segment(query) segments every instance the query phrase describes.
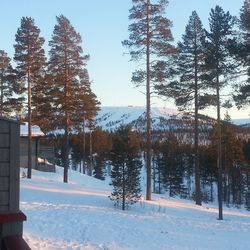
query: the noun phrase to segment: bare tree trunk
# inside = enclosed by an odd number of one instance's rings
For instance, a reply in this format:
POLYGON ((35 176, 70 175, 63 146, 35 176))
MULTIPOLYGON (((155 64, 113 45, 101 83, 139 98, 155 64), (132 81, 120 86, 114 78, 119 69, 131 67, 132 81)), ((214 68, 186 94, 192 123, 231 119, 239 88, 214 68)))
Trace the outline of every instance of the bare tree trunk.
POLYGON ((122 210, 125 210, 126 206, 125 208, 126 200, 126 196, 125 198, 126 193, 125 188, 125 163, 123 163, 122 168, 122 177, 123 181, 122 186, 122 210))
POLYGON ((83 174, 87 173, 86 172, 85 167, 86 169, 85 162, 85 150, 86 152, 85 147, 86 147, 85 138, 85 112, 84 110, 83 117, 83 156, 82 154, 83 166, 82 164, 83 168, 83 174))
POLYGON ((222 195, 222 167, 221 162, 222 164, 221 143, 221 127, 220 108, 220 94, 219 77, 217 73, 217 86, 216 90, 217 94, 217 130, 218 136, 217 155, 217 159, 218 177, 218 198, 219 216, 218 220, 223 220, 223 214, 222 195))
POLYGON ((147 130, 146 155, 147 178, 146 199, 147 200, 151 200, 151 173, 151 123, 151 117, 150 88, 150 40, 149 19, 149 12, 150 0, 147 0, 147 34, 146 63, 147 80, 146 81, 146 110, 147 130))
POLYGON ((197 60, 197 55, 195 55, 195 132, 194 144, 195 152, 195 197, 196 205, 202 205, 201 194, 200 179, 200 175, 199 156, 199 137, 198 118, 198 76, 197 69, 198 65, 197 60))
POLYGON ((158 169, 158 190, 159 188, 158 193, 161 194, 161 176, 160 169, 158 169))
POLYGON ((28 161, 27 178, 31 179, 32 160, 32 124, 31 111, 31 107, 32 103, 31 102, 32 94, 31 83, 30 70, 30 66, 28 66, 28 161))
POLYGON ((153 164, 153 192, 156 193, 156 164, 155 153, 152 158, 153 164))
POLYGON ((211 191, 210 198, 211 202, 213 202, 213 180, 212 175, 211 173, 210 187, 210 193, 211 191))
POLYGON ((93 169, 92 163, 92 159, 93 161, 92 156, 92 131, 90 127, 89 138, 89 145, 90 149, 89 147, 90 154, 90 158, 89 171, 89 175, 92 176, 92 167, 93 169))
POLYGON ((69 125, 68 106, 68 76, 69 74, 67 66, 67 55, 65 51, 65 59, 64 64, 65 68, 64 91, 65 112, 65 124, 64 128, 65 132, 64 136, 65 142, 65 154, 63 158, 64 171, 63 182, 66 183, 68 182, 68 177, 69 159, 69 134, 68 136, 69 130, 69 125))
POLYGON ((63 158, 64 158, 64 171, 63 182, 66 183, 68 182, 68 176, 69 160, 69 156, 68 158, 69 152, 69 144, 68 127, 68 115, 66 111, 66 117, 67 121, 66 119, 65 132, 65 136, 64 134, 65 138, 64 137, 65 141, 65 154, 63 158))

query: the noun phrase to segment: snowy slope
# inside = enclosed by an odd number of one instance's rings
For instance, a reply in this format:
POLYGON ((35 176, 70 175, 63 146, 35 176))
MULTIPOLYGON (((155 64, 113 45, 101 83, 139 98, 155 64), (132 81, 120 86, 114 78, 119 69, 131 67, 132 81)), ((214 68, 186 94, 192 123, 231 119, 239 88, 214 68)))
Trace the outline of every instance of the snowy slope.
MULTIPOLYGON (((118 128, 121 125, 127 124, 135 122, 139 119, 144 119, 145 117, 145 111, 146 111, 145 107, 128 106, 126 107, 116 107, 112 106, 108 107, 109 106, 103 107, 102 106, 100 111, 99 111, 97 116, 95 120, 97 126, 110 130, 118 128)), ((178 113, 177 112, 177 111, 173 109, 161 108, 156 107, 152 107, 151 112, 152 119, 158 119, 161 117, 163 117, 167 119, 171 116, 178 113)))
POLYGON ((250 125, 249 126, 250 122, 250 119, 248 118, 244 119, 235 119, 233 120, 234 124, 239 125, 244 125, 249 127, 250 125))
POLYGON ((62 172, 59 167, 56 174, 33 171, 33 176, 31 180, 21 178, 21 209, 28 216, 28 221, 24 223, 24 237, 33 250, 53 249, 78 250, 84 249, 89 250, 163 250, 167 249, 184 250, 206 250, 245 250, 250 248, 250 213, 244 210, 231 209, 225 208, 225 221, 217 221, 217 208, 211 205, 195 206, 193 202, 167 198, 160 196, 154 196, 152 202, 141 201, 129 211, 123 211, 115 209, 108 197, 112 188, 104 181, 99 181, 93 178, 74 172, 69 173, 70 184, 62 184, 62 172))
MULTIPOLYGON (((125 107, 106 106, 102 106, 95 120, 95 125, 105 130, 115 130, 121 125, 131 124, 137 128, 141 128, 145 127, 146 122, 145 121, 145 111, 146 111, 145 107, 129 106, 125 107)), ((162 123, 169 119, 174 117, 178 119, 183 118, 183 114, 175 109, 155 107, 151 107, 152 124, 153 128, 157 130, 161 127, 162 123)), ((250 124, 250 119, 236 119, 232 121, 235 125, 250 124)))

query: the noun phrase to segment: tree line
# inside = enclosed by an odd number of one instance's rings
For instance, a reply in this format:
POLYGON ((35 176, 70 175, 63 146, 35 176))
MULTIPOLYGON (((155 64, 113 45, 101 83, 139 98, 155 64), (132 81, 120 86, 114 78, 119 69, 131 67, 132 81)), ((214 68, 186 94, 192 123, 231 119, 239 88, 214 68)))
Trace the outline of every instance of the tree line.
POLYGON ((222 220, 223 186, 221 112, 221 107, 231 107, 234 101, 238 107, 249 104, 249 32, 250 0, 245 0, 241 9, 239 17, 235 17, 218 5, 211 9, 209 20, 209 29, 204 29, 201 21, 196 11, 192 12, 181 41, 174 47, 173 38, 171 31, 172 23, 165 15, 165 10, 168 4, 168 0, 132 0, 133 5, 130 11, 129 39, 124 41, 123 45, 129 49, 132 60, 146 63, 144 68, 134 71, 132 81, 138 85, 146 83, 147 129, 147 161, 147 190, 146 199, 151 200, 152 140, 151 132, 152 128, 150 113, 152 93, 156 93, 167 98, 174 98, 176 105, 182 109, 194 111, 195 118, 194 128, 195 132, 193 149, 195 162, 195 200, 197 205, 201 205, 200 166, 199 137, 199 111, 212 105, 217 107, 216 146, 218 177, 218 191, 219 219, 222 220), (225 99, 222 90, 231 85, 234 91, 230 98, 225 99), (243 83, 238 77, 245 76, 243 83))
POLYGON ((31 156, 32 124, 36 124, 40 126, 44 132, 55 130, 62 130, 64 135, 64 157, 62 164, 64 167, 64 182, 68 182, 69 152, 69 133, 74 129, 77 133, 81 133, 85 127, 85 121, 91 121, 99 108, 99 102, 96 96, 91 89, 91 83, 86 66, 89 56, 83 53, 81 36, 76 31, 68 19, 62 15, 56 17, 56 23, 49 45, 49 58, 47 59, 43 48, 45 40, 40 34, 40 30, 36 25, 34 19, 30 17, 22 17, 21 24, 16 33, 14 46, 15 50, 14 58, 15 67, 11 66, 10 59, 5 51, 0 50, 0 59, 1 63, 0 68, 0 116, 15 116, 22 121, 28 121, 28 170, 27 177, 31 179, 31 156))
MULTIPOLYGON (((209 29, 204 29, 201 21, 196 11, 192 12, 181 41, 175 46, 173 42, 172 23, 165 15, 165 10, 168 4, 168 0, 132 0, 132 6, 129 16, 131 23, 129 27, 129 38, 121 43, 129 50, 132 60, 145 63, 144 68, 137 68, 132 76, 132 82, 138 85, 146 84, 146 127, 145 140, 142 147, 145 152, 145 163, 147 167, 147 186, 146 199, 151 200, 152 182, 152 176, 159 179, 158 190, 163 182, 171 184, 171 190, 170 195, 174 193, 171 174, 165 170, 168 161, 169 170, 179 176, 179 181, 183 179, 181 175, 176 173, 178 164, 185 165, 192 160, 195 167, 195 190, 193 196, 197 205, 201 205, 204 194, 201 179, 204 168, 202 157, 204 152, 214 152, 216 159, 212 161, 218 185, 219 219, 222 219, 222 204, 226 192, 228 198, 235 188, 231 186, 232 180, 230 174, 237 173, 226 167, 226 162, 232 161, 234 166, 239 165, 225 156, 224 151, 227 152, 222 130, 221 107, 231 107, 234 101, 239 108, 249 104, 250 89, 249 81, 250 77, 249 64, 249 31, 250 1, 245 0, 239 17, 235 17, 218 6, 210 10, 209 29), (168 98, 174 98, 176 104, 180 109, 194 112, 194 131, 193 140, 188 149, 181 144, 181 150, 176 134, 165 134, 163 139, 156 141, 152 130, 151 107, 151 98, 153 93, 168 98), (199 111, 211 105, 217 106, 217 122, 208 148, 200 143, 200 126, 199 111), (183 157, 175 158, 184 148, 192 155, 191 159, 183 157), (226 99, 223 90, 232 85, 234 92, 226 99), (224 191, 226 183, 230 186, 224 191), (152 160, 156 167, 152 168, 152 160)), ((0 116, 6 116, 22 114, 20 118, 29 124, 28 134, 29 139, 28 150, 28 178, 31 178, 31 125, 35 123, 41 127, 45 132, 58 129, 63 130, 63 136, 58 145, 62 145, 61 162, 64 168, 64 182, 68 181, 69 154, 74 152, 74 158, 84 158, 85 149, 80 150, 81 146, 85 144, 85 125, 88 120, 90 144, 92 140, 93 118, 97 112, 99 103, 91 88, 91 83, 86 66, 89 56, 83 53, 81 36, 75 30, 66 17, 62 15, 56 18, 56 24, 49 45, 48 60, 43 47, 45 40, 40 35, 40 30, 35 24, 34 19, 27 17, 23 17, 16 34, 14 59, 15 67, 10 63, 10 59, 4 50, 0 50, 0 72, 1 76, 0 101, 0 116), (75 138, 69 134, 72 131, 80 136, 75 138), (78 148, 75 143, 79 144, 78 148)), ((134 162, 128 156, 124 155, 118 159, 125 159, 121 170, 117 165, 115 169, 124 172, 134 162)), ((101 151, 96 159, 95 166, 102 166, 101 151)), ((120 139, 114 139, 111 145, 119 145, 120 139)), ((115 167, 118 161, 110 156, 115 167)), ((89 152, 90 162, 92 162, 93 152, 89 152)), ((180 167, 182 174, 187 172, 180 167)), ((110 151, 118 150, 118 146, 110 151)), ((129 150, 130 146, 123 146, 129 150)), ((130 144, 130 139, 125 140, 130 144)))

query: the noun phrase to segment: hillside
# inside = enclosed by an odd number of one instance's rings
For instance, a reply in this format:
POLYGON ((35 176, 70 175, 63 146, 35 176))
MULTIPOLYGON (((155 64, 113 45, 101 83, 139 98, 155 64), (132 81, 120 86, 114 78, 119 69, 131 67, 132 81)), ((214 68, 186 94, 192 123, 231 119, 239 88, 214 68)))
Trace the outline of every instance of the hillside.
MULTIPOLYGON (((96 126, 100 127, 105 130, 113 130, 117 128, 121 125, 131 124, 137 128, 142 129, 145 127, 145 107, 130 106, 118 107, 113 106, 107 107, 109 106, 103 106, 99 112, 95 120, 96 126)), ((152 125, 154 129, 158 129, 165 125, 170 118, 175 119, 179 119, 188 118, 187 116, 180 112, 174 109, 162 108, 156 107, 152 107, 151 111, 152 115, 152 125)), ((231 121, 236 125, 244 125, 246 126, 250 124, 250 119, 236 119, 231 121)), ((210 118, 201 115, 201 119, 208 119, 210 118)), ((193 118, 188 117, 191 119, 193 118)))
MULTIPOLYGON (((145 107, 128 106, 126 107, 113 107, 115 106, 105 107, 105 106, 100 108, 102 109, 99 111, 97 116, 95 120, 96 125, 105 129, 109 130, 113 130, 117 128, 121 125, 131 124, 134 125, 138 124, 144 120, 145 118, 145 107)), ((152 124, 156 127, 159 122, 160 124, 160 118, 168 119, 173 115, 177 115, 177 111, 173 109, 170 109, 153 107, 151 110, 152 116, 152 118, 155 122, 152 124)), ((141 126, 145 126, 145 124, 141 124, 141 126)))
POLYGON ((62 170, 58 167, 56 174, 33 171, 33 176, 31 180, 21 178, 21 210, 28 216, 28 221, 24 223, 24 237, 33 250, 54 250, 58 249, 71 250, 161 250, 169 249, 182 250, 206 250, 242 250, 249 249, 250 243, 249 231, 250 225, 250 213, 242 209, 224 208, 224 221, 217 221, 217 209, 215 205, 196 206, 193 202, 154 195, 153 201, 147 202, 142 200, 128 211, 122 211, 115 208, 107 196, 112 192, 108 181, 100 181, 93 178, 73 171, 69 171, 69 184, 62 184, 62 170))

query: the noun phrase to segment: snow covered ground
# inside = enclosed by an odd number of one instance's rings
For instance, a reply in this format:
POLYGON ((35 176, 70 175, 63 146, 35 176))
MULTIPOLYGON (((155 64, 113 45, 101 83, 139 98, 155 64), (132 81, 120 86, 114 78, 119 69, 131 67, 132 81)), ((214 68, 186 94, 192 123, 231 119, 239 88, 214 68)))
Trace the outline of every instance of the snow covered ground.
POLYGON ((170 249, 181 250, 189 250, 207 249, 216 250, 245 250, 250 249, 250 211, 224 208, 224 221, 217 221, 217 208, 212 205, 205 205, 201 207, 194 205, 192 201, 188 201, 153 195, 153 201, 147 202, 143 200, 135 205, 128 211, 122 211, 115 208, 108 197, 112 189, 107 181, 100 181, 93 178, 70 170, 68 184, 62 183, 62 170, 58 167, 56 174, 33 171, 32 180, 21 178, 21 210, 27 215, 28 219, 24 224, 24 238, 33 250, 51 249, 117 250, 166 250, 170 249))

